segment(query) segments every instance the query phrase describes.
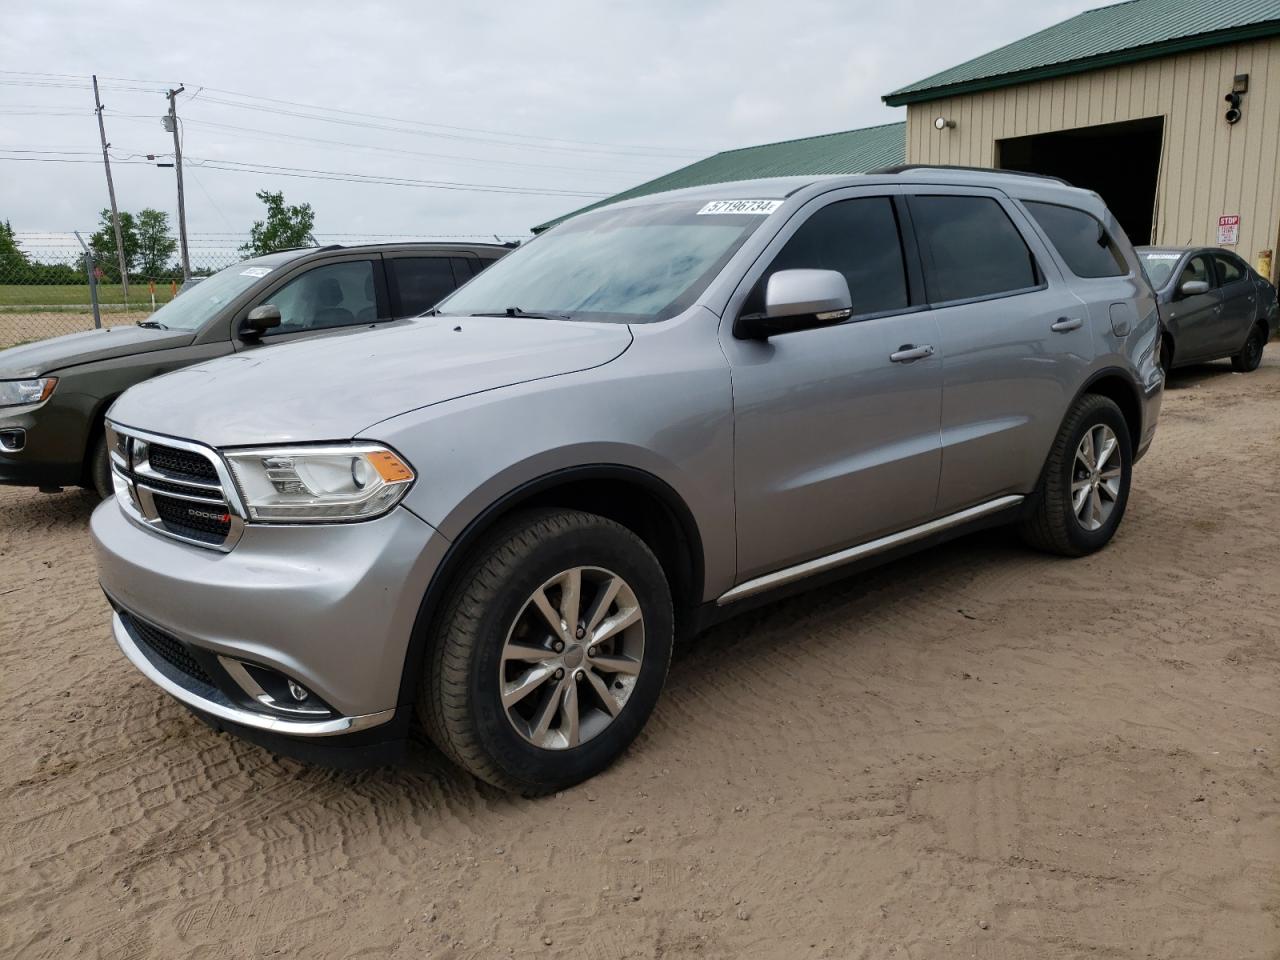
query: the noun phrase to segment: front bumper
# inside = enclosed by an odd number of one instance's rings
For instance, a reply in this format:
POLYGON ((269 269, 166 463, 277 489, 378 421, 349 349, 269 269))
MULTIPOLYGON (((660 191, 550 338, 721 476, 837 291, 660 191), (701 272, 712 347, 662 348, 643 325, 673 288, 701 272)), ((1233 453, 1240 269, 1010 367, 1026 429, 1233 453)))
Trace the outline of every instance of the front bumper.
POLYGON ((335 737, 386 723, 394 718, 412 629, 426 588, 449 543, 440 534, 402 506, 376 520, 361 523, 305 526, 247 526, 234 551, 222 553, 158 536, 128 520, 112 497, 95 510, 90 525, 101 583, 115 610, 112 629, 123 652, 146 677, 193 710, 236 727, 295 737, 335 737), (330 709, 321 719, 300 718, 247 695, 218 665, 246 664, 282 674, 304 686, 330 709), (140 638, 139 625, 161 632, 211 669, 183 672, 140 638))
POLYGON ((0 410, 0 436, 12 432, 21 434, 21 449, 11 450, 0 442, 0 484, 48 488, 76 485, 84 479, 84 458, 86 441, 86 424, 50 401, 33 407, 0 410))

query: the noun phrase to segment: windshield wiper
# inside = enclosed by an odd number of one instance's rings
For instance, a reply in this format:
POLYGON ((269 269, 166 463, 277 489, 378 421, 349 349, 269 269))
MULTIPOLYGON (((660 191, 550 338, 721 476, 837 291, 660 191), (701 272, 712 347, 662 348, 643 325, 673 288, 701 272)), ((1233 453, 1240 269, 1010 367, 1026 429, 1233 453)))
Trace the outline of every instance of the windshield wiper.
POLYGON ((160 329, 165 330, 169 329, 166 325, 158 321, 150 320, 144 320, 140 321, 137 321, 137 326, 151 329, 160 329))
POLYGON ((473 316, 501 316, 517 318, 572 320, 572 316, 567 314, 526 311, 519 307, 506 307, 503 312, 474 313, 473 316))

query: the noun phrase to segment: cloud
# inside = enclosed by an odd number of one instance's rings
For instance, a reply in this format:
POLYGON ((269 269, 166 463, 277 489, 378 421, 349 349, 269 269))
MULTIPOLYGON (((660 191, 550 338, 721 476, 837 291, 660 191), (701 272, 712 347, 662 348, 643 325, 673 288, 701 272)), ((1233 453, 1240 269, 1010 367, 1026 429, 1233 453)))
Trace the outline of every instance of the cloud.
MULTIPOLYGON (((313 203, 319 233, 508 235, 588 202, 594 197, 532 196, 320 181, 199 167, 200 159, 596 194, 612 193, 720 149, 888 122, 903 115, 882 105, 879 95, 1059 21, 1091 5, 1084 2, 1029 4, 1007 0, 879 3, 820 0, 693 2, 356 3, 319 0, 307 3, 109 4, 48 0, 7 9, 0 58, 5 70, 155 80, 144 88, 103 79, 109 136, 116 156, 171 152, 171 140, 160 126, 165 83, 186 83, 184 152, 191 158, 187 208, 193 234, 244 231, 259 214, 256 189, 283 190, 288 201, 313 203), (222 89, 356 112, 335 123, 221 105, 222 89), (386 131, 372 114, 440 124, 411 133, 386 131)), ((100 164, 0 162, 0 214, 20 231, 90 228, 107 198, 100 164)), ((97 150, 97 130, 87 89, 0 84, 0 149, 58 149, 97 150)), ((113 167, 121 206, 175 209, 173 172, 151 165, 113 167)), ((304 109, 260 102, 260 106, 304 114, 304 109)))

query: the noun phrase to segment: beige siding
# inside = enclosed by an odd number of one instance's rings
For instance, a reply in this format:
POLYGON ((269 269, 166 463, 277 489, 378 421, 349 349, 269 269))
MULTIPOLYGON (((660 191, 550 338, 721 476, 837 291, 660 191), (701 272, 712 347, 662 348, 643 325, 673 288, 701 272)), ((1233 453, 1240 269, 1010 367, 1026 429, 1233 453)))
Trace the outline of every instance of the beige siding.
MULTIPOLYGON (((1156 116, 1164 116, 1164 144, 1160 163, 1153 242, 1164 244, 1216 244, 1218 216, 1230 213, 1242 216, 1238 253, 1255 263, 1259 250, 1280 248, 1280 38, 1270 38, 975 94, 911 105, 907 110, 907 162, 994 166, 998 139, 1156 116), (1242 120, 1234 126, 1224 123, 1224 97, 1237 73, 1250 74, 1249 92, 1244 99, 1242 120), (932 124, 939 115, 956 121, 957 127, 939 132, 932 124)), ((1272 279, 1280 270, 1279 255, 1272 279)))

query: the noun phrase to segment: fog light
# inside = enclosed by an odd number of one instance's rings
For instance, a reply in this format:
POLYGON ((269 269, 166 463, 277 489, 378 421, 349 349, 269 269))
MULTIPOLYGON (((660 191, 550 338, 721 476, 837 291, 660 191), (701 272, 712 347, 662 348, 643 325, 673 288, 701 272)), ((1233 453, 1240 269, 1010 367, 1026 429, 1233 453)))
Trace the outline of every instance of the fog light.
POLYGON ((309 696, 309 692, 294 680, 288 679, 288 690, 293 699, 298 702, 304 702, 309 696))
POLYGON ((25 448, 26 436, 25 431, 21 429, 14 429, 10 430, 0 431, 0 450, 7 453, 15 453, 20 452, 25 448))

